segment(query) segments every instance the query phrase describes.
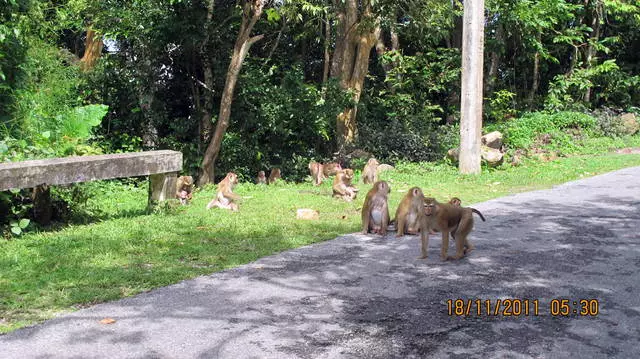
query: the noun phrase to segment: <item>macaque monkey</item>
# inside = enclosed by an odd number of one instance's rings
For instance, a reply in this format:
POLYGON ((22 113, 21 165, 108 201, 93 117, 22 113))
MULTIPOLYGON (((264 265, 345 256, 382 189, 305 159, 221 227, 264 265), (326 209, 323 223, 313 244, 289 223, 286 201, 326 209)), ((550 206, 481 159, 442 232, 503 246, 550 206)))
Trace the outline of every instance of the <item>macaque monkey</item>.
POLYGON ((421 258, 427 258, 427 252, 429 236, 431 229, 442 232, 441 260, 454 259, 459 259, 474 249, 474 246, 469 242, 467 237, 473 228, 473 213, 477 213, 484 222, 485 220, 482 214, 474 208, 454 206, 448 203, 440 203, 433 198, 425 198, 424 203, 424 211, 421 217, 421 258), (456 255, 451 257, 447 256, 450 232, 456 243, 456 255))
POLYGON ((270 173, 269 178, 268 176, 267 182, 268 184, 272 184, 276 182, 277 180, 281 179, 281 172, 279 168, 273 168, 270 173))
POLYGON ((342 168, 340 164, 335 162, 330 162, 332 163, 327 163, 323 165, 323 174, 325 178, 336 175, 342 168))
POLYGON ((181 176, 177 178, 176 187, 176 192, 175 197, 179 199, 182 205, 188 205, 190 200, 192 199, 192 194, 194 181, 192 176, 181 176))
POLYGON ((364 168, 362 172, 362 179, 364 184, 375 183, 377 180, 377 168, 379 164, 379 162, 374 158, 370 158, 364 168))
POLYGON ((420 227, 420 222, 421 212, 424 211, 424 195, 421 189, 413 186, 403 198, 396 211, 395 219, 397 230, 397 237, 403 236, 405 232, 409 234, 418 234, 420 227))
POLYGON ((383 181, 377 181, 367 193, 362 209, 362 233, 367 234, 371 231, 385 236, 389 222, 388 199, 388 195, 390 192, 390 188, 387 182, 383 181))
POLYGON ((258 174, 256 181, 257 184, 266 184, 267 182, 266 176, 264 171, 259 171, 258 174))
POLYGON ((333 188, 333 197, 341 198, 348 202, 349 202, 355 199, 358 191, 358 189, 351 184, 353 177, 353 169, 345 169, 337 172, 336 176, 335 176, 332 188, 333 188))
POLYGON ((453 206, 461 207, 461 200, 457 197, 452 197, 449 202, 449 204, 451 204, 453 206))
POLYGON ((313 182, 315 186, 316 186, 320 185, 325 177, 324 178, 323 169, 323 165, 320 163, 313 161, 308 165, 313 182))
POLYGON ((238 183, 238 179, 236 174, 232 172, 228 172, 225 178, 218 183, 217 192, 216 196, 208 203, 207 208, 208 209, 215 207, 226 209, 230 209, 233 211, 238 211, 238 206, 235 202, 242 198, 236 194, 232 192, 234 186, 238 183))

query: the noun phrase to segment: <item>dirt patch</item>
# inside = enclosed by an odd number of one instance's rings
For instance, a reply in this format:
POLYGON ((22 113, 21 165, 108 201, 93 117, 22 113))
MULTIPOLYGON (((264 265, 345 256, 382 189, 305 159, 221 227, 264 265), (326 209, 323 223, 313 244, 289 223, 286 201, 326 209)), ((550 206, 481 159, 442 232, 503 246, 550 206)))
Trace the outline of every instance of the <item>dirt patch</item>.
POLYGON ((620 149, 615 151, 615 153, 620 154, 640 154, 640 148, 623 148, 625 149, 620 149))

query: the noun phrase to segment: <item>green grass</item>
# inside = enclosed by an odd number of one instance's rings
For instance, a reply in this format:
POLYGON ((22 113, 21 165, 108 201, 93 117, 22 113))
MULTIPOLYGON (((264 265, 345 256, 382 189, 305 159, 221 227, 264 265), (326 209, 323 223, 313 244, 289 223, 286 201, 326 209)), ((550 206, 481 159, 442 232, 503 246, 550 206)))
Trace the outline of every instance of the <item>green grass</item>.
MULTIPOLYGON (((369 186, 359 185, 361 194, 355 202, 347 203, 331 198, 329 181, 317 188, 308 184, 282 184, 274 186, 239 185, 236 192, 245 197, 237 213, 216 209, 206 211, 205 206, 214 193, 213 187, 196 192, 191 206, 145 215, 146 189, 105 184, 85 206, 102 208, 104 214, 97 223, 71 226, 55 232, 33 233, 8 241, 0 242, 0 332, 6 332, 50 318, 56 314, 96 303, 128 296, 185 279, 244 264, 270 254, 329 239, 358 230, 360 225, 359 207, 369 186), (295 221, 296 208, 312 208, 320 210, 320 221, 295 221)), ((485 171, 479 176, 462 176, 451 166, 427 164, 404 164, 382 175, 392 186, 389 208, 393 211, 406 190, 412 186, 420 186, 426 194, 446 201, 451 196, 459 196, 465 205, 513 193, 549 187, 556 184, 621 168, 640 165, 640 155, 602 155, 564 158, 551 162, 528 162, 519 167, 485 171)))

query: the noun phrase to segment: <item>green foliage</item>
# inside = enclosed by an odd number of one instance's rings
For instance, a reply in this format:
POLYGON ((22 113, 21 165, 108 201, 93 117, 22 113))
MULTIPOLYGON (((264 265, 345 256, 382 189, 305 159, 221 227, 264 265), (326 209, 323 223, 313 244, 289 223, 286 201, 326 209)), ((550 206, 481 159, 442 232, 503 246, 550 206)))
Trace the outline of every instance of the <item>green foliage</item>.
POLYGON ((290 180, 300 180, 307 175, 308 169, 299 164, 314 158, 320 159, 329 157, 331 148, 326 145, 333 137, 336 116, 348 101, 348 97, 340 91, 334 83, 330 84, 331 88, 324 93, 316 86, 305 83, 302 69, 298 63, 288 67, 270 67, 267 71, 258 64, 249 61, 243 68, 231 118, 243 120, 233 121, 224 139, 217 172, 222 176, 229 171, 236 171, 245 178, 254 178, 258 171, 276 167, 287 168, 283 173, 283 177, 290 180))
POLYGON ((14 235, 21 235, 23 232, 28 226, 30 222, 30 220, 25 218, 21 219, 19 220, 21 221, 13 221, 10 223, 11 231, 14 235))
POLYGON ((600 64, 584 69, 576 69, 570 74, 557 75, 550 84, 545 106, 549 110, 581 110, 592 107, 592 103, 585 103, 585 95, 588 89, 593 95, 591 100, 596 104, 626 108, 640 105, 640 76, 630 76, 622 71, 614 60, 608 60, 600 64))
POLYGON ((579 132, 592 133, 596 128, 597 124, 597 120, 593 117, 587 114, 577 112, 565 111, 564 112, 550 113, 542 112, 526 113, 522 117, 509 121, 504 127, 505 143, 512 148, 528 149, 532 147, 539 136, 547 134, 551 135, 552 142, 555 146, 560 147, 566 146, 570 147, 574 146, 571 139, 564 131, 572 129, 579 132))
POLYGON ((593 111, 593 115, 597 118, 598 132, 601 136, 606 137, 617 138, 622 137, 626 134, 626 130, 623 122, 620 117, 619 113, 609 108, 602 108, 597 110, 593 111))
POLYGON ((366 93, 358 110, 358 115, 361 147, 382 159, 394 162, 401 159, 416 161, 432 160, 443 156, 443 151, 450 145, 449 141, 442 142, 441 140, 449 137, 440 135, 449 132, 447 127, 440 124, 443 116, 453 116, 454 109, 437 104, 449 96, 448 89, 457 88, 459 79, 459 54, 457 50, 445 49, 437 49, 437 51, 411 56, 405 56, 397 52, 386 52, 383 58, 384 63, 392 65, 383 83, 379 83, 377 87, 366 93))
POLYGON ((516 94, 507 90, 500 90, 495 92, 489 100, 487 111, 489 115, 489 119, 496 121, 502 121, 516 116, 515 103, 516 94))
POLYGON ((21 235, 28 227, 30 222, 27 217, 28 217, 32 206, 32 204, 26 190, 13 189, 9 191, 0 192, 0 233, 4 237, 8 237, 12 235, 21 235))

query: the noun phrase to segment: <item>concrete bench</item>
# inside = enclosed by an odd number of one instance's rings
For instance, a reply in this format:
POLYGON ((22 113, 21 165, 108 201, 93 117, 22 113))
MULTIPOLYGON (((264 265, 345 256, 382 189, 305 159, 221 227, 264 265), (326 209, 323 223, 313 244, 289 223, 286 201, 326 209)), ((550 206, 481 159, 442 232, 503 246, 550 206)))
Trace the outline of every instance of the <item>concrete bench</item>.
MULTIPOLYGON (((177 176, 182 168, 182 152, 166 150, 129 153, 70 157, 4 163, 0 163, 0 191, 11 189, 36 188, 35 194, 48 199, 48 186, 68 184, 98 180, 140 176, 150 176, 148 205, 152 206, 161 201, 174 198, 177 176)), ((34 197, 34 208, 38 202, 34 197)))

